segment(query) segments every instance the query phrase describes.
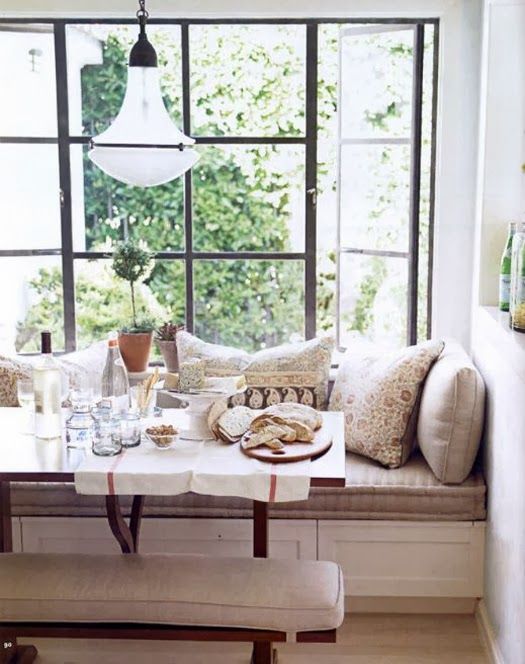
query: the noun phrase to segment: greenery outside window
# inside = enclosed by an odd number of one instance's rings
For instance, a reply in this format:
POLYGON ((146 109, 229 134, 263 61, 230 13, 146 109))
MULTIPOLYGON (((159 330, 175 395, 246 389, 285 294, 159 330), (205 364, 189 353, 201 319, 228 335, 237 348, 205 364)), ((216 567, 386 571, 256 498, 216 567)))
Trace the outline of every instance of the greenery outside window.
POLYGON ((108 267, 114 242, 130 237, 140 239, 156 256, 155 268, 137 298, 158 319, 173 319, 210 341, 243 346, 250 350, 332 331, 343 345, 357 333, 395 345, 425 338, 429 332, 429 294, 432 234, 438 20, 353 20, 151 20, 150 37, 158 52, 165 102, 176 124, 196 139, 201 158, 191 172, 169 184, 149 189, 129 187, 106 176, 87 159, 88 138, 105 129, 117 113, 125 91, 127 55, 137 28, 131 20, 12 20, 0 22, 0 51, 7 48, 18 69, 16 80, 5 81, 8 98, 15 102, 0 123, 0 157, 4 174, 0 184, 0 211, 5 222, 4 242, 0 248, 0 279, 12 275, 15 282, 8 308, 10 318, 0 319, 0 351, 35 352, 40 328, 51 326, 58 347, 68 350, 83 347, 129 319, 128 300, 108 267))

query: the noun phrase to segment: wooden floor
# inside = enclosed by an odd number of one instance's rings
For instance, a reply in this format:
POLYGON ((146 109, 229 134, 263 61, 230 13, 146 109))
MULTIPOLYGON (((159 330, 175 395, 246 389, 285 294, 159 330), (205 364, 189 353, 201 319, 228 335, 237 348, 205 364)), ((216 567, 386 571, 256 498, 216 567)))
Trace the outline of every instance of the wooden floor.
MULTIPOLYGON (((279 646, 279 664, 444 664, 487 664, 488 660, 485 655, 478 634, 475 618, 470 615, 347 614, 346 621, 339 631, 338 643, 333 645, 295 644, 279 646)), ((34 639, 40 654, 37 663, 42 664, 143 664, 145 662, 156 662, 168 664, 249 664, 249 646, 244 644, 188 643, 156 643, 112 641, 99 641, 95 644, 80 640, 56 641, 34 639)))

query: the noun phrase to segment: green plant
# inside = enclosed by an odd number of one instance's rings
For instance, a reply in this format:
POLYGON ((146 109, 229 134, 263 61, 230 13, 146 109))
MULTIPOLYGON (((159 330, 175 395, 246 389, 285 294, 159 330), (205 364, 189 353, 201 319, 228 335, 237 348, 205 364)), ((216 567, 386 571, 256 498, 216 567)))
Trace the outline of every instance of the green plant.
POLYGON ((155 324, 146 319, 137 322, 137 317, 135 295, 135 284, 139 281, 145 280, 151 272, 153 268, 153 259, 151 253, 132 240, 128 240, 117 245, 114 251, 112 264, 112 268, 116 276, 128 282, 130 287, 132 312, 132 321, 133 325, 127 330, 131 332, 138 332, 151 331, 155 324))
POLYGON ((166 322, 158 328, 157 327, 155 338, 160 341, 175 341, 178 332, 185 329, 184 325, 175 324, 170 322, 166 322))

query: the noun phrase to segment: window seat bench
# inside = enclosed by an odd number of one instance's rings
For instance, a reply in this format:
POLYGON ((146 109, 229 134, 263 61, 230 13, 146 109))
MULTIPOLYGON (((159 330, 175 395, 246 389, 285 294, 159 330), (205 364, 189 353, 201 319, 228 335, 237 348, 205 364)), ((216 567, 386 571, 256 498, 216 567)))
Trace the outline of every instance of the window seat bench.
MULTIPOLYGON (((483 595, 483 579, 485 516, 485 484, 481 470, 477 466, 462 485, 444 485, 437 480, 418 451, 403 468, 389 471, 364 458, 347 453, 347 487, 337 489, 313 488, 309 500, 303 502, 276 504, 270 508, 269 537, 269 555, 278 559, 331 560, 341 565, 348 594, 347 608, 358 607, 357 597, 368 603, 373 599, 379 607, 384 606, 385 598, 394 598, 405 611, 407 598, 418 598, 440 604, 447 600, 449 611, 461 611, 483 595)), ((252 555, 252 504, 245 499, 187 494, 170 498, 150 497, 146 498, 139 551, 147 553, 182 553, 248 557, 252 555)), ((104 500, 98 497, 77 495, 72 485, 60 484, 31 485, 13 483, 12 488, 14 550, 39 553, 107 553, 119 550, 107 523, 104 500)))
MULTIPOLYGON (((400 469, 386 469, 363 457, 347 453, 345 488, 313 488, 307 501, 273 504, 270 509, 270 517, 282 519, 337 519, 431 521, 476 521, 485 519, 485 483, 481 472, 477 467, 461 485, 444 485, 436 478, 419 451, 400 469)), ((44 484, 46 485, 12 484, 12 515, 19 516, 105 516, 104 497, 78 495, 71 484, 44 484)), ((156 517, 219 518, 251 518, 251 501, 242 498, 202 496, 195 494, 184 494, 176 497, 148 497, 145 503, 144 516, 156 517)), ((121 504, 127 505, 124 497, 121 504)))

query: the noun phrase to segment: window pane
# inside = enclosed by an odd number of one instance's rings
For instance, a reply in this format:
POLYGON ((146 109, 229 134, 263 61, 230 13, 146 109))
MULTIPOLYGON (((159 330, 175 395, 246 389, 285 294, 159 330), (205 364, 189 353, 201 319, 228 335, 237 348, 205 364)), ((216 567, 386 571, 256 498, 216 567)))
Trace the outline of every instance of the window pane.
POLYGON ((397 347, 405 345, 407 337, 407 292, 408 264, 406 259, 341 254, 340 332, 342 345, 351 345, 353 335, 362 335, 380 344, 397 347))
POLYGON ((163 310, 158 312, 162 319, 157 318, 158 322, 163 322, 169 320, 178 324, 185 324, 185 262, 182 260, 157 260, 150 279, 148 279, 148 286, 152 294, 163 310))
POLYGON ((350 26, 342 29, 341 50, 341 133, 343 138, 356 138, 385 136, 394 137, 410 137, 412 93, 412 63, 414 30, 412 26, 400 29, 396 26, 350 26))
POLYGON ((61 258, 57 256, 37 257, 0 257, 0 283, 9 284, 9 288, 2 288, 2 307, 0 317, 0 353, 12 355, 15 351, 21 353, 40 351, 40 332, 47 329, 52 332, 53 350, 59 351, 64 349, 64 327, 61 258))
POLYGON ((281 251, 302 251, 304 247, 304 147, 283 145, 237 146, 200 147, 201 158, 193 170, 193 188, 194 248, 203 251, 260 251, 264 250, 281 251))
POLYGON ((283 25, 267 25, 190 25, 191 96, 192 102, 192 132, 197 135, 283 136, 305 134, 305 26, 283 25))
POLYGON ((343 247, 408 251, 409 226, 410 160, 410 146, 388 145, 343 145, 341 151, 341 243, 343 247))
POLYGON ((113 242, 129 237, 143 240, 152 251, 182 251, 184 246, 183 178, 179 178, 164 185, 148 188, 141 188, 129 186, 108 176, 90 161, 87 155, 87 148, 73 144, 71 151, 72 203, 74 246, 76 251, 95 251, 110 247, 113 242))
POLYGON ((195 309, 195 333, 208 341, 241 347, 250 351, 290 341, 291 335, 304 336, 304 263, 300 261, 256 261, 236 260, 232 261, 202 260, 194 263, 195 309))
POLYGON ((0 136, 57 136, 56 87, 53 27, 49 25, 2 25, 0 33, 0 88, 2 92, 2 111, 0 115, 0 136))
MULTIPOLYGON (((120 109, 126 88, 128 59, 130 49, 136 40, 138 33, 138 25, 69 25, 67 31, 68 74, 70 129, 72 135, 88 134, 95 135, 107 128, 120 109)), ((180 26, 160 26, 148 25, 148 37, 157 52, 165 103, 174 121, 180 125, 182 115, 181 104, 180 26)))
POLYGON ((2 237, 0 245, 1 249, 42 249, 60 248, 61 244, 58 157, 57 147, 53 145, 13 144, 2 144, 0 148, 0 214, 2 237))
MULTIPOLYGON (((75 290, 77 337, 77 347, 82 348, 104 337, 112 330, 119 330, 124 326, 132 324, 131 296, 128 283, 115 277, 111 268, 111 259, 92 260, 78 259, 75 263, 75 290)), ((159 297, 153 292, 154 288, 144 283, 135 287, 137 315, 137 319, 151 318, 156 322, 167 319, 168 313, 159 301, 159 297)))

